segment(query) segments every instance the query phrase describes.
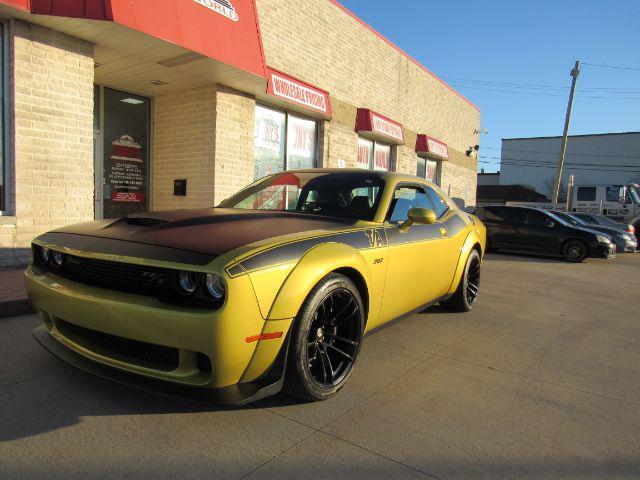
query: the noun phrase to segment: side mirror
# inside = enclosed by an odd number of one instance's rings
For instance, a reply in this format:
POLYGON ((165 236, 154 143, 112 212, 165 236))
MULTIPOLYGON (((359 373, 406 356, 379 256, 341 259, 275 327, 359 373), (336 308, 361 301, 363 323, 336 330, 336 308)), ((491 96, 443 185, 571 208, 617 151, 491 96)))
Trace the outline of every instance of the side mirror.
POLYGON ((425 208, 411 208, 408 213, 408 218, 400 227, 400 232, 406 233, 413 224, 421 224, 428 225, 436 223, 437 220, 435 212, 433 210, 425 208))
POLYGON ((623 205, 626 204, 627 200, 627 187, 625 186, 620 188, 619 199, 619 203, 623 205))

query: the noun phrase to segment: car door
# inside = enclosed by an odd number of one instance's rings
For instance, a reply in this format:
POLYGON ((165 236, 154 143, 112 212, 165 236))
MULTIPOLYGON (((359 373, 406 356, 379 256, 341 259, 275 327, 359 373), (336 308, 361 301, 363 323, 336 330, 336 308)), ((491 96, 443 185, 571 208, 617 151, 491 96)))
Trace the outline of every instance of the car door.
POLYGON ((395 189, 387 216, 387 238, 388 242, 387 271, 380 320, 384 322, 394 319, 439 298, 448 288, 450 281, 448 272, 450 260, 450 241, 447 230, 440 219, 433 225, 414 224, 404 233, 400 231, 400 226, 408 217, 409 210, 414 207, 434 209, 426 193, 425 186, 420 184, 402 184, 395 189))
POLYGON ((483 207, 484 213, 481 218, 485 224, 489 243, 492 248, 513 248, 513 242, 516 230, 513 221, 513 208, 502 206, 489 206, 483 207))
POLYGON ((523 209, 518 217, 518 222, 516 225, 516 241, 519 246, 519 250, 529 251, 539 253, 557 253, 560 247, 559 242, 559 233, 557 229, 561 228, 561 225, 544 212, 531 209, 523 209))

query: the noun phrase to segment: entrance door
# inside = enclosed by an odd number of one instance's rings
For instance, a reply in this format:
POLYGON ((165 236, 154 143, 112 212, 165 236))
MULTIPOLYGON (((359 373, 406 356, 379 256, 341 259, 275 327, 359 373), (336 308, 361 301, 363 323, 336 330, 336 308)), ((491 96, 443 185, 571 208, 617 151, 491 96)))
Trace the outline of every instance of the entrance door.
POLYGON ((117 218, 149 210, 149 191, 150 99, 136 95, 100 86, 98 90, 100 108, 96 109, 99 113, 98 128, 94 136, 96 184, 95 211, 96 218, 117 218))

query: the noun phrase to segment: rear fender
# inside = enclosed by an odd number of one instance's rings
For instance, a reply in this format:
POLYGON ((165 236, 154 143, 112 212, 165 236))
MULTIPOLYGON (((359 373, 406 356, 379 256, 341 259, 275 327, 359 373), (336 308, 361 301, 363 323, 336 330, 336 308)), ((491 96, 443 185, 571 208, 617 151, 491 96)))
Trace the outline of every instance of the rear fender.
POLYGON ((468 235, 461 249, 461 251, 453 280, 448 291, 447 295, 451 295, 454 294, 460 282, 465 269, 468 257, 475 245, 479 245, 481 251, 479 252, 482 257, 484 254, 484 248, 485 242, 477 231, 473 230, 468 235))

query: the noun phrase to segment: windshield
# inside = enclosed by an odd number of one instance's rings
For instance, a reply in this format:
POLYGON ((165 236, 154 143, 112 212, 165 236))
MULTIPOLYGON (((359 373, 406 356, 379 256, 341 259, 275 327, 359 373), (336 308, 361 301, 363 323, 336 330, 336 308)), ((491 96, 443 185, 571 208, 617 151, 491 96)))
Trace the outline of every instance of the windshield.
POLYGON ((613 228, 620 229, 624 228, 625 227, 621 224, 609 218, 602 215, 599 215, 593 214, 593 217, 595 217, 598 224, 605 226, 608 226, 613 228))
POLYGON ((572 225, 575 226, 581 227, 586 225, 586 223, 578 219, 567 213, 555 211, 553 212, 552 212, 554 216, 559 218, 572 225))
POLYGON ((385 183, 379 174, 364 172, 286 172, 269 176, 253 184, 221 203, 222 208, 297 212, 322 216, 371 221, 375 216, 385 183))

